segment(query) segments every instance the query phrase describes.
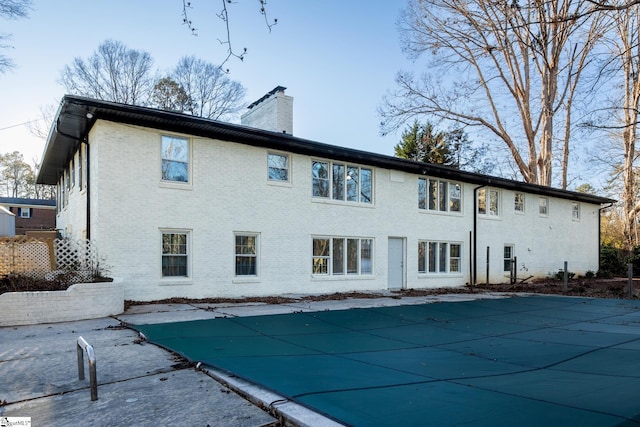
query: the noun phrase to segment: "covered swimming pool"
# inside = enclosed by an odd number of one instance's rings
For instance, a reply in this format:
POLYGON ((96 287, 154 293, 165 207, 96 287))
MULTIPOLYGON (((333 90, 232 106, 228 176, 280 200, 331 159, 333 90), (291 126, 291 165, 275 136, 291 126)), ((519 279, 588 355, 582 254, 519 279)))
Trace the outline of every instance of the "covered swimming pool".
POLYGON ((193 362, 200 362, 252 382, 346 425, 361 426, 422 426, 426 425, 523 426, 553 425, 608 426, 640 425, 640 301, 552 296, 521 297, 360 309, 227 318, 174 323, 132 326, 146 335, 151 342, 176 352, 193 362))

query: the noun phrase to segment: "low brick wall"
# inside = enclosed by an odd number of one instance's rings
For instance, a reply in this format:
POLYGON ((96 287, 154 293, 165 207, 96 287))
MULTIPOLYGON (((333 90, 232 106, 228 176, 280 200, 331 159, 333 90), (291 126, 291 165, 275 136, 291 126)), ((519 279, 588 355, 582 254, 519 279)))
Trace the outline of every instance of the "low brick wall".
POLYGON ((84 283, 73 285, 64 291, 9 292, 0 295, 0 327, 60 322, 89 319, 105 317, 122 313, 124 309, 124 287, 121 279, 116 279, 112 282, 84 283))

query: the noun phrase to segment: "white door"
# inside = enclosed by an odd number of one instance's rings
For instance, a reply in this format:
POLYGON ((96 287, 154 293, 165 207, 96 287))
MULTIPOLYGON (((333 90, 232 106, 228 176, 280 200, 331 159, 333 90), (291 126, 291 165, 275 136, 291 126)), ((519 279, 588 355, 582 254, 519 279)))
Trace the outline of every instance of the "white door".
POLYGON ((388 289, 401 289, 404 287, 405 273, 404 238, 390 238, 388 240, 388 289))

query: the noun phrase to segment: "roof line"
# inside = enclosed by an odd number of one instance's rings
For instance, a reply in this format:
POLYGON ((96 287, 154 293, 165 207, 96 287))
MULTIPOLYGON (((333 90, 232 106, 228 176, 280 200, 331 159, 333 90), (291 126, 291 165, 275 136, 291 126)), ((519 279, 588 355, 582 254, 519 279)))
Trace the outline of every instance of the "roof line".
MULTIPOLYGON (((421 162, 313 141, 286 134, 270 131, 173 112, 70 95, 66 95, 62 101, 54 122, 56 126, 51 131, 46 145, 41 167, 37 179, 38 183, 55 184, 69 162, 79 142, 84 139, 96 120, 100 119, 210 138, 224 139, 232 142, 308 155, 312 157, 332 159, 403 171, 419 175, 438 177, 472 184, 502 188, 597 204, 613 203, 613 199, 496 177, 463 171, 449 167, 421 162)), ((278 86, 272 92, 282 87, 278 86)))

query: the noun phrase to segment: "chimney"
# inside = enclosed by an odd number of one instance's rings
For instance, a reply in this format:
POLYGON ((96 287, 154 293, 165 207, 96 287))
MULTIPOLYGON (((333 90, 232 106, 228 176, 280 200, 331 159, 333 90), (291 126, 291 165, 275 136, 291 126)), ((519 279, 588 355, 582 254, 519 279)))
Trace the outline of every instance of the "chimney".
POLYGON ((265 130, 288 134, 292 135, 293 125, 293 98, 284 94, 286 87, 278 86, 261 98, 248 106, 248 111, 241 116, 241 124, 247 126, 258 128, 265 130))

